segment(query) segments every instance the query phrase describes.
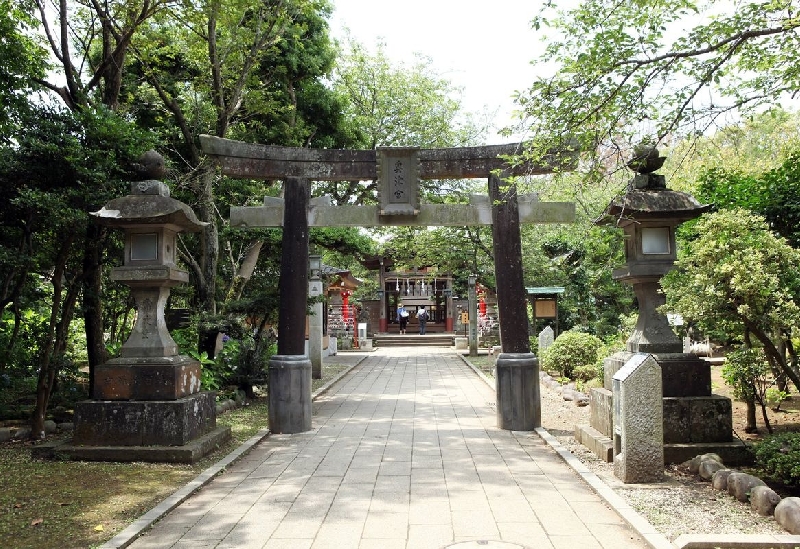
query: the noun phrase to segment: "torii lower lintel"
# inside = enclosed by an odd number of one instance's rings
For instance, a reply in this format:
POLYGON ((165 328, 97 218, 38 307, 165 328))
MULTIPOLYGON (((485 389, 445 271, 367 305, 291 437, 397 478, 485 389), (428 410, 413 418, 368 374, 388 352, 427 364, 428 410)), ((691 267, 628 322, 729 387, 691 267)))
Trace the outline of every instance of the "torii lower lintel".
MULTIPOLYGON (((320 197, 312 199, 308 211, 308 227, 367 227, 390 226, 492 226, 492 210, 489 197, 484 195, 472 195, 469 204, 421 204, 417 215, 403 215, 381 216, 379 206, 331 205, 328 197, 320 197)), ((573 222, 575 218, 575 204, 571 202, 540 202, 535 195, 520 195, 519 200, 519 222, 524 224, 567 223, 573 222)), ((266 197, 263 206, 239 207, 231 207, 230 216, 230 226, 237 228, 272 227, 282 226, 284 217, 284 202, 281 198, 266 197)))

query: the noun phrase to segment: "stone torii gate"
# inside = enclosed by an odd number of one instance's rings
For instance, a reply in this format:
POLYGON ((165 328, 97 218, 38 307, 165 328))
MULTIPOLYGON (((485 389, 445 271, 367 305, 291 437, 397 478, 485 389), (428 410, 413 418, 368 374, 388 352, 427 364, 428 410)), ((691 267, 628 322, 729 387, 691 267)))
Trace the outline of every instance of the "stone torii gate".
POLYGON ((306 296, 308 289, 308 228, 326 226, 449 226, 492 225, 502 352, 497 361, 496 387, 498 427, 513 430, 530 430, 541 425, 537 359, 530 352, 519 223, 562 223, 574 221, 574 203, 539 202, 536 195, 517 196, 515 185, 504 184, 503 178, 529 174, 545 174, 574 168, 576 151, 553 152, 540 164, 524 163, 509 165, 502 157, 521 153, 521 144, 439 149, 397 147, 362 150, 308 149, 252 144, 204 135, 200 137, 203 150, 221 167, 223 175, 252 179, 273 179, 286 181, 283 199, 267 197, 261 207, 232 207, 230 224, 236 228, 278 226, 284 227, 279 288, 281 303, 279 313, 278 353, 270 362, 270 429, 274 432, 300 432, 311 429, 310 372, 312 363, 305 355, 306 296), (459 179, 463 178, 488 178, 488 195, 470 197, 470 204, 425 204, 420 201, 419 183, 420 179, 459 179), (310 198, 310 181, 348 181, 377 180, 379 204, 374 206, 332 205, 329 197, 310 198))

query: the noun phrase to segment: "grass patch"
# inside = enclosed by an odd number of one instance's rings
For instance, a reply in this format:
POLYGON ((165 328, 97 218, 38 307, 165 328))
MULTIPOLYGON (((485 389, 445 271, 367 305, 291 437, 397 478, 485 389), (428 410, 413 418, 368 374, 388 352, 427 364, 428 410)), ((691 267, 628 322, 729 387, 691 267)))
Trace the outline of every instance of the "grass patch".
MULTIPOLYGON (((0 493, 0 547, 20 549, 84 549, 101 545, 202 471, 222 458, 267 425, 267 399, 259 399, 247 405, 217 416, 218 424, 231 426, 231 441, 194 465, 135 463, 116 463, 31 460, 30 454, 31 442, 17 442, 0 445, 0 478, 2 482, 0 493)), ((314 381, 314 390, 346 369, 347 365, 327 364, 323 366, 323 379, 314 381)))
POLYGON ((496 357, 493 355, 478 355, 476 356, 465 356, 466 359, 488 377, 494 378, 494 370, 496 362, 496 357))

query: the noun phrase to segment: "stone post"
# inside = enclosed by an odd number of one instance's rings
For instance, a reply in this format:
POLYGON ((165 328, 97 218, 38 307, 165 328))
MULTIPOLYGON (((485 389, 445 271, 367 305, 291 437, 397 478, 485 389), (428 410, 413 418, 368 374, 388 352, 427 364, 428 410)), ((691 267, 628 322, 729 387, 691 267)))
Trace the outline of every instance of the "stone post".
POLYGON ((468 302, 469 312, 468 316, 469 328, 469 356, 477 356, 477 315, 477 304, 476 285, 477 279, 475 275, 470 275, 468 279, 468 302))
MULTIPOLYGON (((313 379, 321 379, 322 375, 323 349, 322 350, 323 327, 323 306, 322 302, 315 302, 311 308, 312 311, 308 318, 309 334, 309 358, 311 362, 313 379)), ((319 256, 311 256, 317 259, 311 259, 312 266, 311 271, 311 279, 309 282, 309 296, 313 298, 319 298, 322 294, 323 285, 319 275, 319 271, 314 269, 313 265, 315 261, 319 262, 319 256)))
POLYGON ((379 315, 378 332, 385 333, 388 331, 387 306, 387 301, 385 275, 384 259, 382 255, 379 259, 379 277, 378 288, 379 310, 379 315))
POLYGON ((663 478, 664 460, 661 368, 652 355, 640 353, 633 356, 613 377, 614 422, 614 471, 616 476, 626 483, 640 483, 659 482, 663 478))

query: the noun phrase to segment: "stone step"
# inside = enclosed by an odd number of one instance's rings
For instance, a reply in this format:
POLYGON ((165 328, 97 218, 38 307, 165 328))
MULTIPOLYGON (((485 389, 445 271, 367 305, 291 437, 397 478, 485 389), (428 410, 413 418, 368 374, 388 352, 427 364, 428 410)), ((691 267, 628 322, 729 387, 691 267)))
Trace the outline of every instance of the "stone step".
POLYGON ((753 460, 753 455, 749 447, 739 440, 735 440, 730 442, 720 442, 668 444, 664 444, 664 451, 665 463, 682 463, 699 455, 707 453, 714 453, 720 456, 726 466, 733 466, 751 464, 753 460))
POLYGON ((600 459, 608 463, 613 463, 613 440, 596 429, 586 424, 580 424, 575 426, 575 437, 577 441, 588 448, 600 459))
POLYGON ((373 346, 378 347, 401 346, 425 346, 450 347, 454 345, 454 335, 439 334, 421 335, 408 333, 403 335, 398 334, 382 335, 377 335, 373 337, 373 346))

